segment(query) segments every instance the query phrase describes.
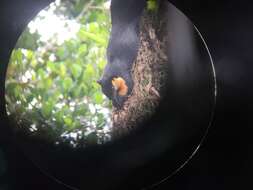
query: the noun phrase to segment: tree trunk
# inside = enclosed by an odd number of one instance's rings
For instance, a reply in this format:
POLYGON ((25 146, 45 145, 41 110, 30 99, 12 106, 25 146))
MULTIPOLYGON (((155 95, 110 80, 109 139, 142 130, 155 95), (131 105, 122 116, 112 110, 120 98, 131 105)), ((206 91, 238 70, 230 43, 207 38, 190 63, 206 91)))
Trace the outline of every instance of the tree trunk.
POLYGON ((113 130, 113 137, 117 138, 130 132, 146 120, 152 116, 165 92, 166 80, 166 76, 168 72, 168 58, 166 52, 168 43, 167 34, 167 5, 167 1, 161 0, 157 6, 157 10, 149 10, 145 9, 142 16, 140 24, 140 42, 137 56, 132 68, 132 76, 134 83, 133 91, 121 110, 114 109, 112 114, 113 130))

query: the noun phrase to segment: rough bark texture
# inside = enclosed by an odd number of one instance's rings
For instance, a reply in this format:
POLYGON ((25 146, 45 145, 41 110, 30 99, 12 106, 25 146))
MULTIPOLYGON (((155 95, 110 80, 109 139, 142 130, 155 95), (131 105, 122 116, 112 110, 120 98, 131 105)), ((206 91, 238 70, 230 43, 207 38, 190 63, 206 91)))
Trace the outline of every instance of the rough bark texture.
POLYGON ((117 138, 128 133, 150 117, 155 111, 165 90, 168 62, 168 58, 166 54, 167 41, 166 36, 167 14, 166 1, 161 0, 157 11, 152 11, 144 10, 140 25, 140 42, 138 54, 132 69, 132 75, 134 82, 134 87, 131 94, 121 110, 113 110, 112 116, 113 126, 113 136, 117 138))

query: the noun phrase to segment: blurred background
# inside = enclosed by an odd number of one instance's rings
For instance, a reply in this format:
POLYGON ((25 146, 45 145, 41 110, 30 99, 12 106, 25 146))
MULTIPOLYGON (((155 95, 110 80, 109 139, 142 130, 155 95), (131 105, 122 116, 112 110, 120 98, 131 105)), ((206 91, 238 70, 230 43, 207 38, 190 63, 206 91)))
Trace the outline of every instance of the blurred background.
POLYGON ((81 147, 91 144, 103 144, 111 139, 110 131, 111 131, 110 109, 112 108, 111 104, 102 93, 100 87, 96 82, 101 76, 103 69, 106 64, 106 49, 111 26, 110 19, 110 2, 103 0, 56 0, 38 14, 28 25, 20 37, 12 54, 10 59, 6 77, 5 88, 6 109, 11 122, 14 122, 17 130, 34 137, 44 139, 55 144, 65 143, 73 147, 81 147))

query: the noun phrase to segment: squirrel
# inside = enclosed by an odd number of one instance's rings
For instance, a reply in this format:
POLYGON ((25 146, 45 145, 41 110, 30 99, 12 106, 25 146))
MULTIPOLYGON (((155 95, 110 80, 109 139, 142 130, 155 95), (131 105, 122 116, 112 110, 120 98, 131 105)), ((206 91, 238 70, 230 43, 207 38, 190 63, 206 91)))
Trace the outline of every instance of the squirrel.
POLYGON ((111 101, 112 99, 113 106, 119 109, 123 106, 128 97, 131 93, 133 88, 134 83, 131 74, 132 66, 137 55, 138 50, 139 46, 139 24, 142 13, 146 5, 146 0, 123 0, 112 0, 110 9, 111 11, 112 28, 107 49, 107 64, 104 69, 101 79, 97 81, 102 87, 102 91, 111 101))

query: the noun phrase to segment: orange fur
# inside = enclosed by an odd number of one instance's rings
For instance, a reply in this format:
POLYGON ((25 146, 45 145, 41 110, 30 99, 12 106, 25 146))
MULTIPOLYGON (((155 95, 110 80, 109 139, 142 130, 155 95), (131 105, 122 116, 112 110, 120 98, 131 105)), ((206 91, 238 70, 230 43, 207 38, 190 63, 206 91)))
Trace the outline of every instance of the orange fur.
POLYGON ((112 80, 112 84, 117 91, 120 96, 125 96, 127 94, 128 90, 128 88, 124 79, 120 77, 116 77, 118 78, 113 78, 112 80))

